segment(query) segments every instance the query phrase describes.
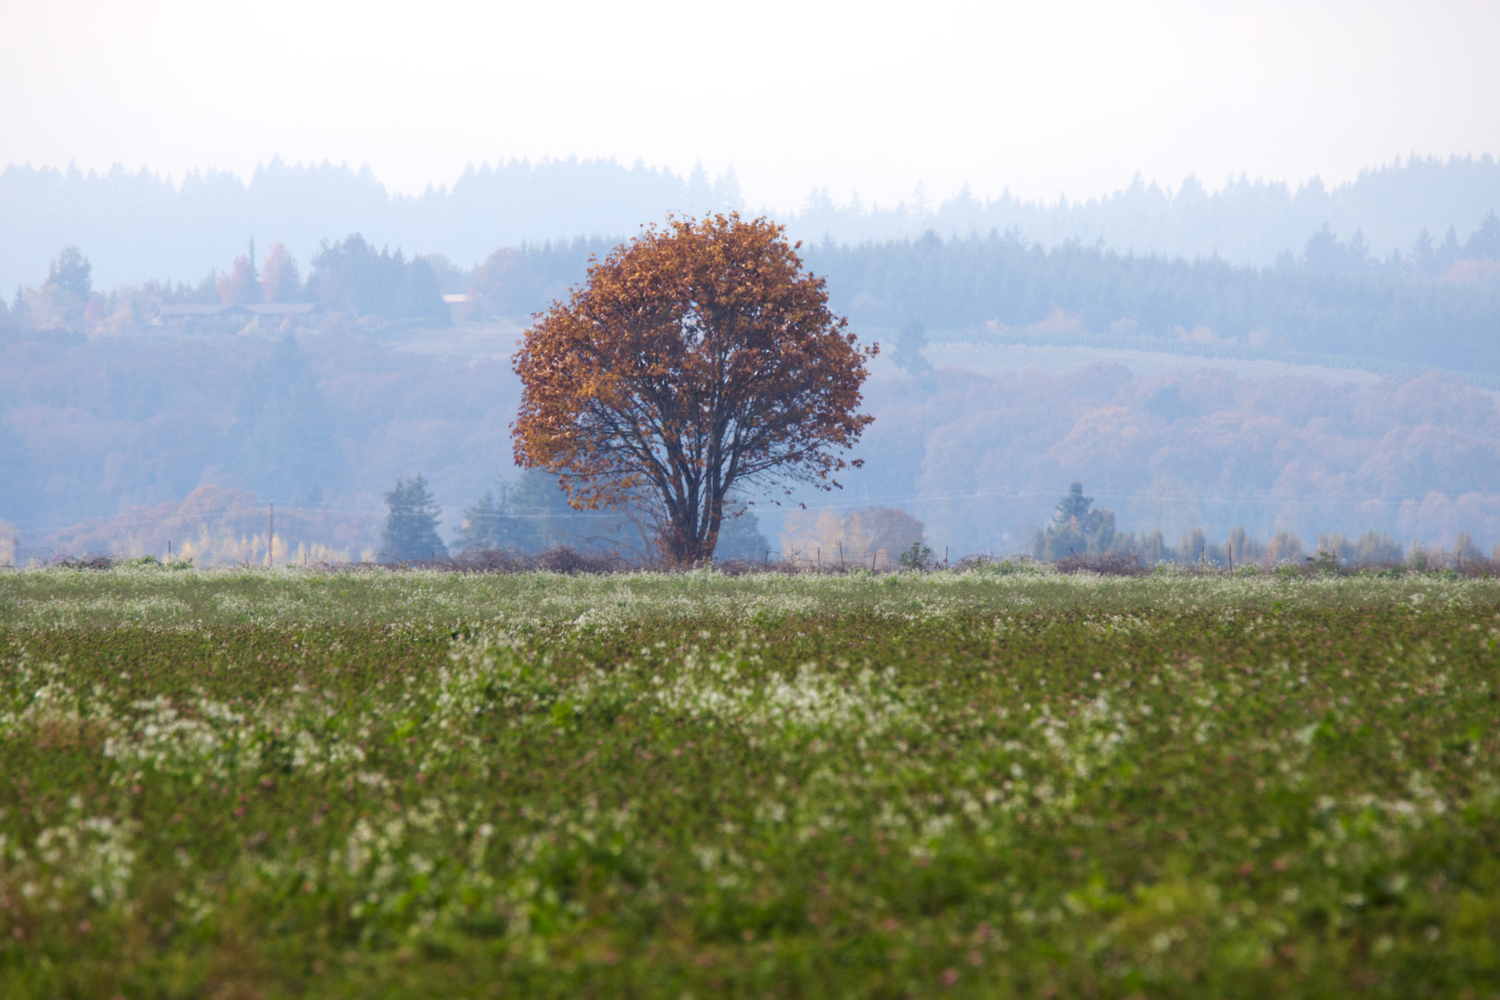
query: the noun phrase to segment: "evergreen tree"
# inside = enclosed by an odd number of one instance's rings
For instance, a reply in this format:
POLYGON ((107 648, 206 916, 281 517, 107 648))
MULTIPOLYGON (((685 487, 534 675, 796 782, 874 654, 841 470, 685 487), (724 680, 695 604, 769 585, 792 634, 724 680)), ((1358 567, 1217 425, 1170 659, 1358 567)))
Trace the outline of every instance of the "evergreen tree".
POLYGON ((1077 518, 1081 521, 1087 517, 1094 498, 1084 496, 1081 482, 1076 481, 1070 484, 1069 493, 1062 498, 1056 506, 1055 524, 1060 525, 1066 524, 1070 519, 1077 518))
POLYGON ((285 303, 300 301, 302 294, 301 276, 297 265, 282 243, 278 242, 273 244, 262 265, 260 282, 263 297, 266 302, 285 303))
POLYGON ((70 293, 85 305, 89 302, 92 290, 91 275, 91 264, 82 254, 77 246, 68 245, 64 247, 57 258, 52 261, 49 267, 49 275, 44 284, 44 288, 70 293))
POLYGON ((231 468, 239 474, 241 481, 263 498, 286 502, 304 495, 315 485, 337 487, 343 468, 343 449, 331 429, 332 420, 317 383, 310 356, 300 349, 294 336, 287 333, 273 349, 271 356, 248 373, 242 395, 235 408, 235 421, 226 438, 233 458, 231 468))
POLYGON ((217 287, 222 301, 226 303, 248 304, 261 302, 263 295, 260 276, 256 268, 254 242, 253 237, 249 242, 246 254, 235 258, 230 272, 221 275, 217 287))
POLYGON ((525 550, 534 547, 533 532, 525 520, 515 515, 513 491, 509 483, 502 479, 499 483, 499 496, 489 490, 475 505, 465 509, 455 544, 460 551, 483 551, 509 549, 525 550))
POLYGON ((559 545, 580 548, 591 547, 618 530, 624 518, 607 512, 577 510, 570 506, 558 483, 558 477, 541 469, 531 469, 524 472, 511 495, 512 513, 518 524, 517 534, 520 547, 528 551, 540 551, 559 545))
POLYGON ((383 317, 388 320, 426 319, 446 324, 448 314, 438 282, 429 262, 416 257, 408 262, 399 248, 393 256, 386 248, 378 252, 358 233, 331 245, 325 239, 312 259, 307 289, 326 309, 360 315, 383 317))
POLYGON ((32 474, 30 454, 24 442, 7 419, 0 417, 0 520, 21 521, 34 515, 41 492, 32 474))
POLYGON ((769 542, 759 528, 757 515, 747 509, 737 517, 730 517, 730 513, 744 505, 743 498, 732 496, 726 498, 724 519, 721 524, 713 557, 717 560, 742 559, 747 560, 761 560, 771 547, 769 542))
POLYGON ((897 336, 894 358, 896 365, 910 374, 919 374, 931 370, 932 366, 921 352, 928 345, 922 321, 910 316, 902 325, 897 336))
POLYGON ((1068 493, 1058 502, 1053 522, 1035 541, 1033 553, 1037 559, 1054 560, 1090 552, 1109 552, 1126 540, 1116 534, 1114 513, 1101 509, 1090 509, 1094 498, 1083 495, 1082 482, 1072 482, 1068 493))
POLYGON ((1484 259, 1500 261, 1500 217, 1492 209, 1470 236, 1465 246, 1464 256, 1475 259, 1484 259))
POLYGON ((447 548, 437 533, 440 509, 429 490, 422 474, 418 474, 410 479, 398 478, 394 490, 385 495, 389 515, 382 536, 380 559, 387 562, 425 560, 448 555, 447 548))

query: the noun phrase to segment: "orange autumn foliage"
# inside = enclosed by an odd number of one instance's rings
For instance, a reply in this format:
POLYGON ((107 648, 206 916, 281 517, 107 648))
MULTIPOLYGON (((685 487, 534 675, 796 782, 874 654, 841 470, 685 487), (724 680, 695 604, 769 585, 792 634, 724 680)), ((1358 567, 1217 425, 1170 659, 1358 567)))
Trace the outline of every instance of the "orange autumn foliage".
POLYGON ((550 307, 528 331, 513 365, 524 386, 520 411, 512 428, 516 463, 555 472, 575 509, 623 508, 645 516, 669 565, 693 565, 713 556, 729 492, 804 482, 825 490, 839 486, 833 475, 850 465, 838 453, 853 446, 873 417, 857 413, 868 362, 879 346, 860 347, 843 319, 829 311, 824 280, 807 274, 781 226, 764 219, 745 221, 735 213, 696 220, 669 219, 664 231, 653 227, 589 268, 586 284, 550 307))

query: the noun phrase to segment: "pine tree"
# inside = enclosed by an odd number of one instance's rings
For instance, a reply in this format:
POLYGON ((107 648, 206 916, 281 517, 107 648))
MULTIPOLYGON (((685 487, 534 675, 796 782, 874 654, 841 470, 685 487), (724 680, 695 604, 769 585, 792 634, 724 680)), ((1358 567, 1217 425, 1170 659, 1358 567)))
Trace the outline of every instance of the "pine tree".
POLYGON ((398 478, 394 490, 384 496, 390 512, 382 537, 380 559, 387 562, 425 560, 448 555, 447 547, 437 534, 440 509, 433 498, 422 475, 418 474, 410 479, 398 478))
POLYGON ((85 305, 89 302, 92 290, 91 275, 91 264, 76 246, 69 245, 64 247, 57 258, 52 261, 49 267, 49 276, 44 284, 45 288, 58 290, 70 293, 85 305))
POLYGON ((910 374, 919 374, 931 370, 932 366, 921 352, 927 345, 925 329, 920 320, 910 316, 902 325, 897 336, 894 359, 896 364, 910 374))
POLYGON ((721 525, 714 554, 715 560, 739 559, 757 561, 763 558, 771 547, 769 542, 760 530, 757 515, 745 508, 737 517, 728 516, 737 508, 743 508, 745 500, 737 494, 726 497, 726 515, 721 525))
POLYGON ((1472 259, 1483 259, 1500 261, 1500 218, 1492 208, 1480 225, 1473 232, 1465 245, 1465 256, 1472 259))
POLYGON ((1074 518, 1082 520, 1087 516, 1094 498, 1083 496, 1083 486, 1081 482, 1076 481, 1070 484, 1069 491, 1056 505, 1057 514, 1055 520, 1058 525, 1062 525, 1074 518))
POLYGON ((499 496, 490 490, 473 506, 465 508, 455 544, 460 551, 489 551, 507 549, 525 549, 529 547, 530 535, 523 520, 515 515, 513 491, 509 483, 502 479, 499 483, 499 496))
POLYGON ((1115 531, 1115 517, 1112 511, 1091 508, 1094 498, 1084 495, 1081 482, 1070 483, 1069 492, 1058 501, 1053 522, 1034 540, 1033 553, 1036 558, 1053 560, 1089 552, 1110 552, 1119 540, 1115 531))

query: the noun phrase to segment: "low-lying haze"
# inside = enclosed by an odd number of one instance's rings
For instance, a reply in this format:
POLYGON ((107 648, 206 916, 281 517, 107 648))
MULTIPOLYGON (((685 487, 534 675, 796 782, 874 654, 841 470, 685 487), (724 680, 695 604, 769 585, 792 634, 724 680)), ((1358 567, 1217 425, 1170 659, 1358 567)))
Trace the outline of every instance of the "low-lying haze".
POLYGON ((827 186, 835 200, 895 205, 922 183, 935 199, 968 185, 979 198, 1081 199, 1123 188, 1137 172, 1165 185, 1194 174, 1212 191, 1229 178, 1351 181, 1361 168, 1412 152, 1445 157, 1500 149, 1500 62, 1493 58, 1500 8, 1489 2, 1268 2, 1255 4, 938 2, 916 11, 775 0, 750 7, 675 2, 554 4, 263 2, 253 10, 175 0, 130 4, 61 0, 45 4, 10 4, 0 42, 0 87, 5 114, 0 160, 107 170, 116 161, 182 176, 212 166, 246 178, 273 153, 287 161, 367 164, 395 191, 411 194, 455 180, 469 164, 575 155, 644 162, 686 175, 700 158, 712 175, 736 168, 749 206, 794 211, 813 188, 827 186))

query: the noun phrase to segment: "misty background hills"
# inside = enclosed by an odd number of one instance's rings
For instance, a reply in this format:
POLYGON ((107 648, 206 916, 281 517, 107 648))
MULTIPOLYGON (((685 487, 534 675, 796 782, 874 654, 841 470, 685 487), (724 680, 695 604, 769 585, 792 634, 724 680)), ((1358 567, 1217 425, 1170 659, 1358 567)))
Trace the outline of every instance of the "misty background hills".
MULTIPOLYGON (((712 179, 700 166, 686 177, 642 164, 573 159, 472 166, 453 183, 413 196, 391 194, 368 169, 328 164, 288 165, 277 159, 258 167, 247 183, 229 171, 192 172, 177 182, 143 168, 133 172, 118 164, 105 174, 12 164, 0 176, 0 289, 35 280, 63 244, 86 249, 101 287, 149 280, 197 281, 214 262, 231 260, 251 237, 283 243, 304 263, 322 241, 358 232, 376 246, 403 247, 408 254, 440 254, 467 269, 497 248, 596 236, 615 242, 669 213, 748 209, 733 171, 712 179)), ((938 200, 919 187, 907 201, 885 206, 835 202, 826 189, 813 191, 798 211, 777 216, 797 239, 848 244, 918 238, 930 230, 943 239, 1012 231, 1025 242, 1050 247, 1072 241, 1140 255, 1207 259, 1264 267, 1300 250, 1325 225, 1346 244, 1359 232, 1368 254, 1384 260, 1395 250, 1407 255, 1424 228, 1438 247, 1451 227, 1458 245, 1468 240, 1490 210, 1500 210, 1500 167, 1491 156, 1442 159, 1413 156, 1362 172, 1355 180, 1327 187, 1317 177, 1300 184, 1233 177, 1212 193, 1191 175, 1171 190, 1141 179, 1105 197, 1038 202, 1009 195, 981 200, 965 189, 938 200)))
MULTIPOLYGON (((798 493, 797 502, 898 507, 925 521, 928 543, 962 553, 1025 551, 1069 482, 1081 479, 1122 531, 1250 535, 1381 532, 1442 546, 1464 531, 1487 546, 1500 541, 1500 169, 1488 158, 1403 160, 1331 189, 1237 180, 1211 195, 1191 178, 1171 193, 1141 183, 1103 199, 1047 205, 956 196, 930 207, 921 192, 898 207, 835 206, 820 192, 786 222, 812 272, 826 276, 832 304, 864 339, 882 343, 865 398, 876 419, 858 453, 868 463, 835 495, 798 493)), ((22 287, 0 306, 0 521, 25 553, 156 550, 196 532, 197 551, 250 560, 266 503, 282 511, 278 537, 319 558, 369 555, 395 478, 423 472, 443 510, 445 537, 500 476, 518 484, 507 432, 521 393, 508 361, 529 315, 583 279, 588 259, 671 210, 698 213, 743 206, 736 179, 572 160, 471 169, 453 187, 392 198, 367 171, 269 164, 244 185, 230 174, 194 174, 178 186, 145 171, 92 175, 10 166, 0 177, 0 268, 22 287), (316 301, 307 317, 244 312, 173 318, 162 307, 316 301)), ((758 526, 768 546, 779 545, 782 511, 760 501, 758 526)), ((566 511, 537 513, 560 525, 566 511)))

